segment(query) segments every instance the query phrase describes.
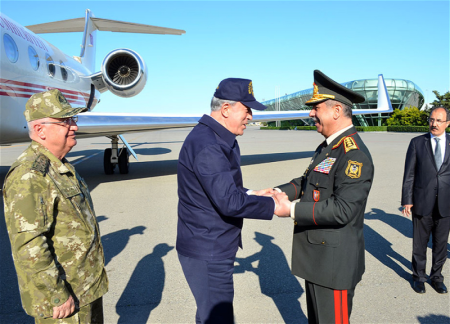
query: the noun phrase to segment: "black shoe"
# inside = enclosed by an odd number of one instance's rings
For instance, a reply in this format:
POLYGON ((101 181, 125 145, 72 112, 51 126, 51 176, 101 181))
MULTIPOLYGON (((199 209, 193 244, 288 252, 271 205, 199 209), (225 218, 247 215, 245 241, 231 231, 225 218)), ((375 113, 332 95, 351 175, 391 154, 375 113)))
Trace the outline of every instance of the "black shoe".
POLYGON ((426 292, 425 290, 425 286, 424 282, 417 281, 413 281, 413 290, 417 293, 422 294, 426 292))
POLYGON ((433 281, 432 280, 431 285, 439 294, 446 294, 448 292, 446 287, 444 283, 443 282, 439 282, 433 281))

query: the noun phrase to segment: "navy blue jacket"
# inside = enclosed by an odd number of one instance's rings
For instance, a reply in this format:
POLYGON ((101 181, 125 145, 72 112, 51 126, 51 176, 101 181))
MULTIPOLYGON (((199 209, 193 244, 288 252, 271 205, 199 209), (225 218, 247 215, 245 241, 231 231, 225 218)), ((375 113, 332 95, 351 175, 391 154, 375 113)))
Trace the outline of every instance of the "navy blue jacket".
POLYGON ((179 155, 178 166, 178 194, 179 198, 178 211, 177 251, 185 256, 203 260, 221 260, 234 257, 241 242, 241 231, 243 223, 243 218, 264 219, 272 219, 275 204, 272 198, 246 194, 247 189, 244 188, 240 166, 240 153, 238 144, 234 135, 209 115, 204 115, 186 138, 179 155))

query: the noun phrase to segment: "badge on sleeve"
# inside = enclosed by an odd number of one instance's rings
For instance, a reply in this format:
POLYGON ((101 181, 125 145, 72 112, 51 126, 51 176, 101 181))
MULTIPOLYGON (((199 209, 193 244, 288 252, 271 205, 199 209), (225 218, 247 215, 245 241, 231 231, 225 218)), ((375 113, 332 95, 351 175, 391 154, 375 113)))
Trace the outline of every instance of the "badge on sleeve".
POLYGON ((360 178, 361 174, 361 170, 363 165, 363 163, 358 162, 349 160, 348 163, 348 165, 345 171, 345 173, 348 177, 353 178, 360 178))
POLYGON ((316 202, 318 202, 320 198, 320 191, 318 190, 313 190, 313 200, 316 202))

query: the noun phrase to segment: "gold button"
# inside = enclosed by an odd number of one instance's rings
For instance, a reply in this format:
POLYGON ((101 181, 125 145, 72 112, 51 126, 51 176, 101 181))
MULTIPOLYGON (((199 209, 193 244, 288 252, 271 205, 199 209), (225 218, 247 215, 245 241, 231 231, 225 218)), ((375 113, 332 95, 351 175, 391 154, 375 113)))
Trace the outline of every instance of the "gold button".
POLYGON ((318 184, 320 183, 316 183, 316 186, 320 185, 318 184))
POLYGON ((330 153, 326 153, 326 156, 330 155, 328 154, 330 153))
POLYGON ((304 195, 304 191, 302 191, 301 193, 302 197, 304 195))
POLYGON ((325 244, 325 241, 322 241, 322 244, 325 244))
POLYGON ((298 222, 294 221, 294 225, 297 225, 297 223, 298 222))

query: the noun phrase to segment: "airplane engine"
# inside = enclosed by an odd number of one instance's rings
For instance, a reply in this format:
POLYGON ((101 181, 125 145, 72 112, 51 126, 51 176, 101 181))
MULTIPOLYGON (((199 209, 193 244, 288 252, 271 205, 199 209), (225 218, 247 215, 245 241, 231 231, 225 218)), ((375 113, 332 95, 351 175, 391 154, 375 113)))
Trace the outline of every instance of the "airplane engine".
POLYGON ((147 68, 141 57, 135 52, 129 49, 118 49, 109 53, 105 58, 102 64, 101 74, 104 84, 108 90, 118 96, 126 98, 135 96, 140 93, 146 84, 147 76, 147 68))

